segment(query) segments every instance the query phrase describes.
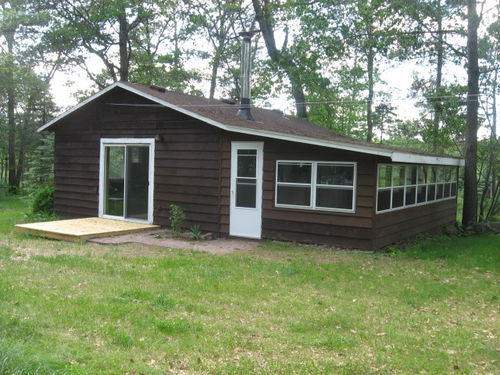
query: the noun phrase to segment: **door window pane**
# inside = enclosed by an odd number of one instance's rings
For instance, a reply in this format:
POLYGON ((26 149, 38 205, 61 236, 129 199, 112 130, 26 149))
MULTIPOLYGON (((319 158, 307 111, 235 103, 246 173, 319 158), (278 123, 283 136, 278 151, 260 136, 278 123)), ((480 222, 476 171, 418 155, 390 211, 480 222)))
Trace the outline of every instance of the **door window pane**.
POLYGON ((236 185, 236 207, 255 208, 256 206, 256 180, 247 178, 237 178, 236 185))
POLYGON ((148 219, 148 205, 149 183, 149 146, 127 146, 127 179, 126 192, 127 196, 125 217, 146 220, 148 219))
POLYGON ((106 166, 105 191, 106 196, 105 201, 105 214, 116 216, 124 216, 124 169, 125 147, 121 146, 116 146, 114 147, 105 147, 106 166))
POLYGON ((350 189, 323 188, 322 188, 317 188, 316 193, 316 206, 326 208, 352 209, 353 201, 353 191, 350 189))
POLYGON ((297 186, 277 185, 277 203, 280 204, 294 205, 303 206, 311 206, 311 187, 297 186))
POLYGON ((251 177, 256 178, 256 161, 257 159, 256 150, 238 150, 238 156, 237 161, 238 159, 237 176, 240 177, 251 177))
POLYGON ((311 183, 311 177, 312 163, 278 163, 278 182, 293 183, 311 183))
POLYGON ((334 165, 322 164, 318 164, 317 171, 317 184, 326 185, 337 185, 352 186, 354 177, 354 166, 334 165))

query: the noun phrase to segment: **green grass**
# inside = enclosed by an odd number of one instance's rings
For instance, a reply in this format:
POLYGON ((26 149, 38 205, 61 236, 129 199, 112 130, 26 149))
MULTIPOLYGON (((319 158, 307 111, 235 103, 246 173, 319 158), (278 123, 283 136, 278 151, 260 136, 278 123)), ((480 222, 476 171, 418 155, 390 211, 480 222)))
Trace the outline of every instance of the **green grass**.
POLYGON ((28 208, 28 202, 27 198, 15 196, 8 196, 5 198, 0 198, 0 234, 7 233, 11 231, 13 225, 22 221, 25 213, 28 208))
MULTIPOLYGON (((256 251, 217 256, 180 250, 157 249, 156 257, 125 257, 122 252, 143 251, 139 245, 105 246, 59 242, 6 232, 0 239, 0 375, 55 374, 339 374, 498 374, 498 269, 500 242, 498 236, 491 235, 463 238, 438 238, 392 254, 331 251, 278 242, 266 242, 256 251)), ((8 222, 2 210, 0 220, 8 222)))

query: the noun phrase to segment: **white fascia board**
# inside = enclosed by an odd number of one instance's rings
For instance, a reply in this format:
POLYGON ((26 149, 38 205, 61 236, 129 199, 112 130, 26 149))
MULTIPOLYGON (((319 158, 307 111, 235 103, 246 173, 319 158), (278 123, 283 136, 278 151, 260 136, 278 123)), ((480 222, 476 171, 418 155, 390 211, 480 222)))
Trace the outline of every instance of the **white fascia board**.
POLYGON ((414 154, 395 151, 391 158, 393 162, 409 163, 424 164, 445 165, 454 166, 459 166, 464 167, 465 163, 463 159, 452 158, 435 156, 414 154))
POLYGON ((53 124, 75 111, 92 101, 106 93, 115 87, 119 85, 119 82, 115 82, 109 86, 93 95, 88 98, 80 103, 64 112, 47 123, 41 127, 37 129, 37 132, 41 132, 46 129, 50 127, 53 124))
POLYGON ((232 132, 240 133, 276 139, 301 143, 308 144, 330 148, 341 149, 343 150, 382 156, 387 157, 391 157, 392 152, 388 150, 385 150, 353 144, 334 141, 323 140, 301 136, 285 134, 263 130, 257 130, 228 125, 224 125, 224 130, 232 132))
POLYGON ((450 158, 426 156, 408 153, 397 152, 390 150, 376 147, 372 147, 344 142, 324 140, 296 135, 285 134, 276 132, 246 128, 232 125, 227 125, 203 116, 143 92, 122 82, 116 82, 95 94, 52 120, 37 130, 40 132, 46 129, 56 122, 114 88, 119 87, 142 97, 189 116, 226 131, 270 138, 301 143, 337 149, 386 157, 390 158, 395 162, 402 162, 449 165, 464 165, 463 160, 450 158))

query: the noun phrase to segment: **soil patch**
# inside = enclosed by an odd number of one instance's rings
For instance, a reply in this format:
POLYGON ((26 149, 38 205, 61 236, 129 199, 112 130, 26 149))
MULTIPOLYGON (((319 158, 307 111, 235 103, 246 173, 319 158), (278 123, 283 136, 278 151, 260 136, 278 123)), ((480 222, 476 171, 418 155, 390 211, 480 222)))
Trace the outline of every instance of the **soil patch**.
POLYGON ((135 243, 152 246, 166 248, 184 249, 207 252, 214 254, 226 254, 238 251, 245 251, 253 249, 259 246, 259 241, 255 240, 235 238, 222 238, 211 240, 193 241, 169 237, 169 232, 164 230, 152 231, 136 233, 118 236, 98 238, 89 240, 88 242, 111 245, 131 243, 135 243))

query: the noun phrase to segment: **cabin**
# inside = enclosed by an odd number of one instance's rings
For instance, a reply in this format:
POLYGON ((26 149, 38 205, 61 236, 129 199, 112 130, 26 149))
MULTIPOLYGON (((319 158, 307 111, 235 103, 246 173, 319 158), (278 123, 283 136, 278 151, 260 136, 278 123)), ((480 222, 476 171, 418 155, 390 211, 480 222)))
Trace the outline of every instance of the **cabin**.
POLYGON ((50 131, 55 133, 55 212, 62 218, 101 217, 169 226, 169 205, 178 204, 187 214, 186 226, 199 225, 200 229, 221 236, 235 236, 327 244, 346 248, 377 249, 418 233, 438 230, 455 224, 458 168, 464 160, 449 156, 364 142, 338 134, 326 128, 271 110, 251 108, 251 119, 238 116, 239 105, 171 92, 160 87, 116 82, 41 127, 38 131, 50 131))

